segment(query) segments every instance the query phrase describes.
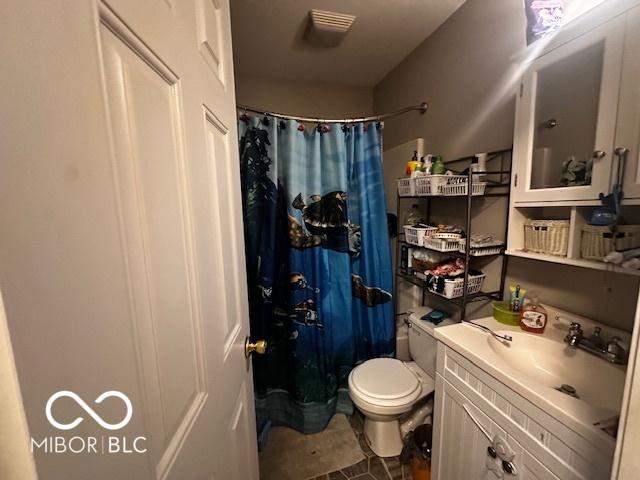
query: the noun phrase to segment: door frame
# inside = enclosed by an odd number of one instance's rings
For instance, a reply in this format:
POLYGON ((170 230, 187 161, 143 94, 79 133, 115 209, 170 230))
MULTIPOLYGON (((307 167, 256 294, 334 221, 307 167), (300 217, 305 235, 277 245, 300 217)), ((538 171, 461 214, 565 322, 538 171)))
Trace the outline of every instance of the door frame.
POLYGON ((637 299, 637 306, 634 321, 634 325, 628 357, 627 372, 619 423, 619 428, 611 478, 621 480, 634 480, 640 467, 640 458, 637 453, 640 449, 640 294, 637 299))
POLYGON ((0 452, 0 478, 18 478, 26 480, 37 480, 35 460, 30 450, 30 437, 14 357, 1 290, 0 291, 0 384, 2 388, 0 392, 0 429, 3 448, 0 452))

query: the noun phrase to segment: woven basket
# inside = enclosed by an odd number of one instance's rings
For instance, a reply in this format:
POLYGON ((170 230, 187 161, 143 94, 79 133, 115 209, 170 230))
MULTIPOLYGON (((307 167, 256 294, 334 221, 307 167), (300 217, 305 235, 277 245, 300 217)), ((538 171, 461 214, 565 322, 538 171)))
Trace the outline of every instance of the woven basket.
POLYGON ((620 225, 615 228, 615 234, 609 226, 601 226, 585 225, 582 230, 581 249, 581 256, 586 259, 602 261, 605 256, 612 251, 617 251, 630 249, 640 247, 640 225, 620 225))
POLYGON ((527 251, 558 256, 567 256, 569 234, 570 220, 526 220, 524 226, 525 250, 527 251))

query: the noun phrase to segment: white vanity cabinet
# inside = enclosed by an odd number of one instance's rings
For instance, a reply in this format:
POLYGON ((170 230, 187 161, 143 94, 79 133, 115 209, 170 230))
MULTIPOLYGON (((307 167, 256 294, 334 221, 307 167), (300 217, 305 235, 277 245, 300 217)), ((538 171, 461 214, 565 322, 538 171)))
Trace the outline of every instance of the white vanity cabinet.
POLYGON ((475 480, 497 479, 540 480, 604 480, 609 478, 616 441, 590 441, 559 421, 482 370, 451 348, 439 341, 435 394, 432 472, 434 480, 452 480, 456 479, 475 480), (501 457, 510 459, 514 470, 513 475, 503 468, 501 457), (487 447, 501 445, 497 458, 493 459, 487 447))
POLYGON ((542 51, 543 55, 524 65, 525 70, 517 99, 514 144, 514 174, 512 184, 512 193, 515 202, 533 202, 597 200, 600 193, 609 191, 614 155, 614 146, 624 40, 625 17, 621 16, 613 19, 561 45, 542 51))
POLYGON ((437 421, 438 429, 437 438, 439 444, 434 457, 434 479, 487 479, 558 480, 559 478, 546 468, 512 437, 505 432, 498 424, 485 414, 453 386, 438 375, 436 385, 438 396, 436 397, 438 417, 437 421), (499 456, 494 458, 490 453, 495 437, 504 439, 505 443, 511 449, 513 457, 511 463, 515 468, 512 474, 505 471, 499 456))

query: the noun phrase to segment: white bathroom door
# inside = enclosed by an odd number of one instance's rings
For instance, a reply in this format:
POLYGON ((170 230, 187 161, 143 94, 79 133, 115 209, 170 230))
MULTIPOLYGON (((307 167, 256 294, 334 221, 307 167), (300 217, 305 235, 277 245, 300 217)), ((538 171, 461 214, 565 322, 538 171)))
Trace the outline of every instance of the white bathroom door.
POLYGON ((244 356, 244 339, 249 336, 229 7, 228 0, 75 0, 71 1, 9 0, 1 4, 0 50, 2 87, 0 99, 0 286, 4 294, 11 337, 38 474, 42 480, 72 479, 258 479, 255 419, 250 362, 244 356), (45 441, 62 437, 60 449, 45 441))

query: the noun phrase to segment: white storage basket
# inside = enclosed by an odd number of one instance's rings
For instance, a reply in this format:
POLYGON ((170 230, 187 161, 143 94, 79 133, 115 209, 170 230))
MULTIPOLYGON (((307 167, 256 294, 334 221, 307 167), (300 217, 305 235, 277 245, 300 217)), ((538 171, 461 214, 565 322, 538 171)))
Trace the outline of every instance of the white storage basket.
POLYGON ((424 247, 429 249, 436 250, 442 252, 458 251, 459 247, 459 238, 448 239, 446 238, 437 238, 429 237, 424 239, 424 247))
MULTIPOLYGON (((463 296, 464 286, 464 278, 459 278, 457 279, 445 279, 444 291, 440 293, 430 289, 432 292, 450 299, 457 298, 463 296)), ((486 276, 484 273, 479 275, 469 275, 468 279, 467 290, 467 295, 479 293, 481 290, 483 282, 486 276)))
POLYGON ((615 250, 620 251, 640 247, 640 225, 620 225, 615 227, 615 234, 609 226, 600 226, 586 225, 582 228, 581 251, 581 256, 586 259, 602 261, 607 254, 615 250))
POLYGON ((527 251, 558 256, 566 256, 568 248, 569 230, 570 220, 526 220, 524 226, 525 250, 527 251))
POLYGON ((423 176, 414 178, 415 184, 415 196, 430 196, 434 194, 432 188, 430 176, 423 176))
MULTIPOLYGON (((464 196, 468 195, 468 181, 463 183, 451 183, 442 186, 440 190, 440 194, 444 196, 464 196)), ((472 183, 472 196, 480 196, 485 194, 486 183, 472 183)))
POLYGON ((448 183, 449 179, 453 176, 449 175, 425 175, 414 178, 415 185, 414 190, 416 196, 434 196, 441 195, 441 188, 448 183))
POLYGON ((411 178, 404 178, 400 179, 397 179, 398 194, 400 197, 413 196, 415 195, 415 179, 411 178))
POLYGON ((417 227, 405 225, 403 227, 405 234, 405 241, 410 244, 418 246, 424 246, 424 240, 437 231, 437 227, 417 227))
MULTIPOLYGON (((471 247, 470 251, 470 255, 478 257, 481 256, 497 255, 502 253, 504 246, 502 245, 491 245, 493 246, 481 247, 471 247)), ((464 254, 466 251, 466 239, 464 238, 459 240, 459 252, 464 254)))

